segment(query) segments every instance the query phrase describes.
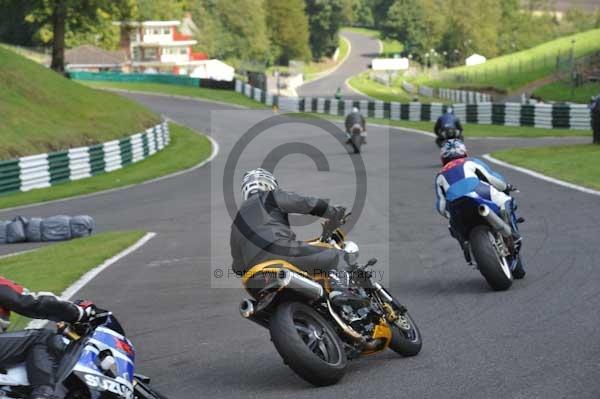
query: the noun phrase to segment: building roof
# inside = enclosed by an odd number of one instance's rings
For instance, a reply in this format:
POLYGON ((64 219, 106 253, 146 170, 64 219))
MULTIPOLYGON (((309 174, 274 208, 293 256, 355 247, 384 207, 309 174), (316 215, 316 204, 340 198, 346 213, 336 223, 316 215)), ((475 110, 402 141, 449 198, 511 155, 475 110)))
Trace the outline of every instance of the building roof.
POLYGON ((121 50, 117 51, 107 51, 92 45, 81 45, 65 52, 65 60, 67 65, 83 65, 106 66, 116 66, 126 62, 127 58, 125 51, 121 50))
POLYGON ((157 27, 162 27, 166 26, 170 27, 174 26, 178 26, 182 23, 179 21, 145 21, 141 22, 137 21, 118 21, 112 23, 119 26, 122 25, 136 27, 142 26, 157 27))

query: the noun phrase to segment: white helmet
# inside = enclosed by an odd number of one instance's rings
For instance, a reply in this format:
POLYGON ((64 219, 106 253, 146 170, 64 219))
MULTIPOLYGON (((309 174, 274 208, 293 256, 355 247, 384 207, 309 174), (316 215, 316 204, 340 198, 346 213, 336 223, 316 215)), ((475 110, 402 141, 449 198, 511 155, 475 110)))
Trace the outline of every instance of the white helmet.
POLYGON ((245 201, 252 194, 258 191, 271 191, 278 187, 277 181, 271 172, 261 168, 258 168, 245 172, 242 180, 241 187, 243 198, 245 201))
POLYGON ((360 112, 358 108, 357 107, 353 107, 352 110, 353 113, 356 113, 360 112))
POLYGON ((452 106, 448 106, 446 112, 449 114, 453 114, 454 111, 453 110, 452 106))

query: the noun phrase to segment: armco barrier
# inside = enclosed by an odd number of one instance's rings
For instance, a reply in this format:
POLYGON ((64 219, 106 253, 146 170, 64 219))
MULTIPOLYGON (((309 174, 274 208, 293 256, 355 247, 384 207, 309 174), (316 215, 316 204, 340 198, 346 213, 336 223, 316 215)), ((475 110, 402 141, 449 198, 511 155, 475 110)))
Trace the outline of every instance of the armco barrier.
POLYGON ((458 90, 452 89, 438 88, 438 97, 444 99, 449 100, 454 102, 458 102, 470 104, 485 103, 493 101, 491 95, 474 91, 458 90))
POLYGON ((140 133, 121 139, 86 147, 73 148, 65 151, 28 156, 13 160, 0 161, 0 194, 18 191, 27 191, 32 189, 49 187, 63 181, 73 181, 116 170, 144 159, 162 149, 171 141, 167 122, 163 122, 140 133))
MULTIPOLYGON (((236 91, 265 104, 277 106, 281 110, 287 112, 311 112, 342 116, 347 114, 353 107, 357 107, 369 117, 397 120, 426 121, 434 121, 447 109, 447 105, 439 103, 428 103, 413 102, 406 104, 391 102, 359 100, 355 101, 305 97, 289 97, 273 96, 240 81, 236 81, 235 87, 236 91)), ((490 124, 512 126, 527 126, 543 128, 590 129, 591 118, 589 108, 585 105, 573 104, 546 104, 524 105, 517 103, 505 103, 499 104, 488 102, 470 104, 461 103, 452 105, 456 115, 465 123, 490 124)))

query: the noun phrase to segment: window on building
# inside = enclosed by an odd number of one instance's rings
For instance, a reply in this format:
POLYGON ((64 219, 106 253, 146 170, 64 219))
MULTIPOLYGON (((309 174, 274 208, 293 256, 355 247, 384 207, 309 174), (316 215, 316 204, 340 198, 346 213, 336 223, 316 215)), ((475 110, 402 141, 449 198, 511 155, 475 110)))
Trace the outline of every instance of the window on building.
POLYGON ((147 35, 152 35, 153 30, 151 28, 147 28, 144 30, 144 34, 147 35))
POLYGON ((182 48, 181 50, 180 48, 180 53, 181 55, 185 55, 187 54, 187 50, 186 48, 182 48))
POLYGON ((160 34, 160 30, 158 29, 154 29, 153 32, 153 34, 158 35, 160 34))
POLYGON ((167 35, 171 33, 171 30, 169 28, 165 28, 163 31, 164 34, 167 35))
POLYGON ((155 48, 148 48, 144 49, 144 58, 147 60, 155 60, 157 57, 157 52, 155 48))

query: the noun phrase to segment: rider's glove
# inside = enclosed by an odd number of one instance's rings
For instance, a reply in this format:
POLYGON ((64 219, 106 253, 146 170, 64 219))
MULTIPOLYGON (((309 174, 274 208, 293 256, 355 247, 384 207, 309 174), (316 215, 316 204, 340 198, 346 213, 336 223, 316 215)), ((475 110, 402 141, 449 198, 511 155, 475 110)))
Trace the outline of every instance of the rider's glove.
POLYGON ((504 193, 508 195, 511 192, 516 190, 516 189, 512 184, 508 183, 506 185, 506 190, 505 188, 504 193))
POLYGON ((95 318, 97 310, 97 308, 94 303, 88 300, 80 300, 73 302, 77 307, 79 311, 79 317, 77 321, 83 323, 89 322, 95 318))
POLYGON ((346 212, 346 208, 342 206, 330 206, 327 213, 327 219, 334 221, 339 221, 344 217, 346 212))

